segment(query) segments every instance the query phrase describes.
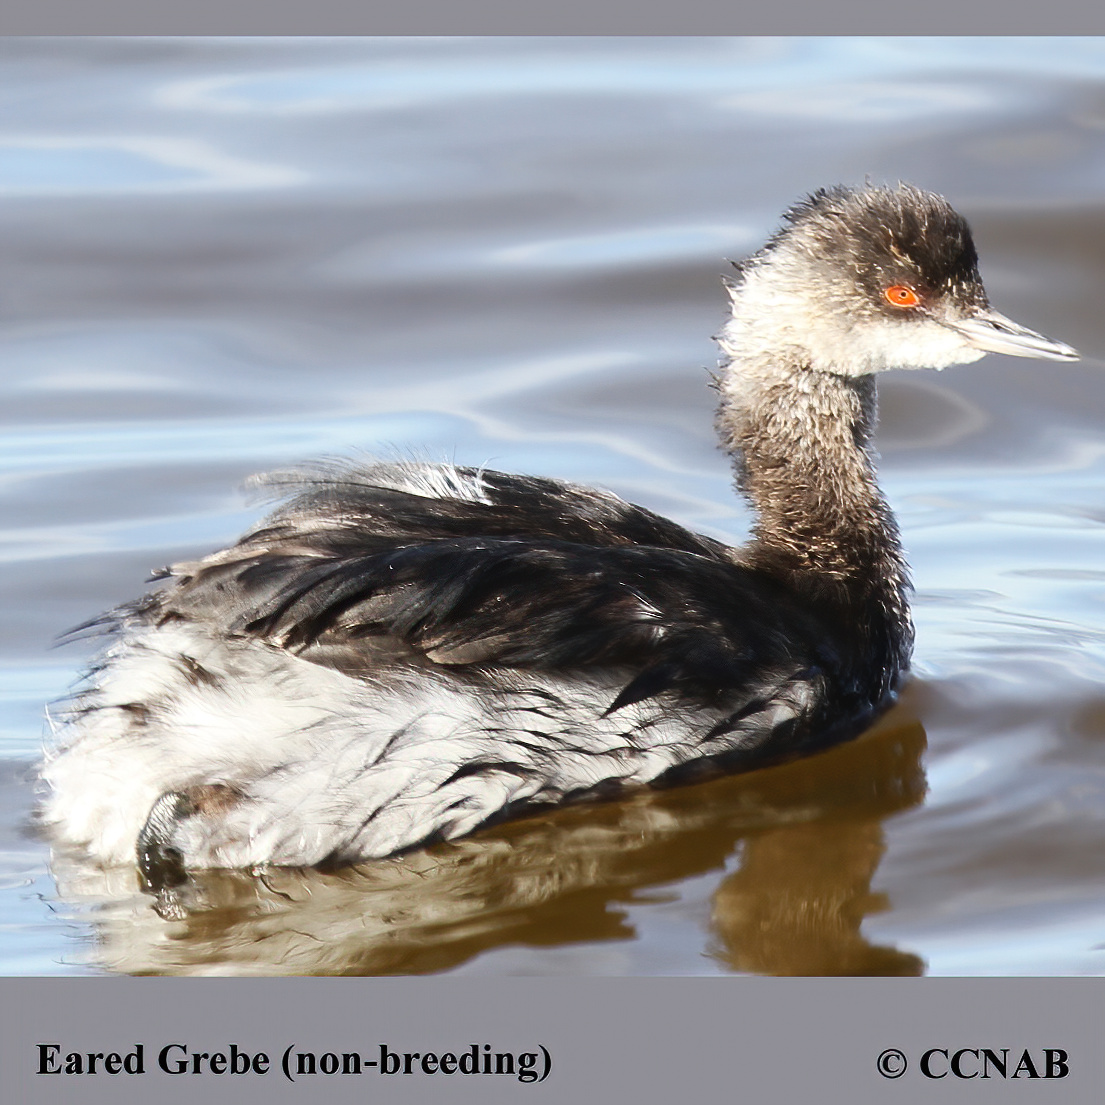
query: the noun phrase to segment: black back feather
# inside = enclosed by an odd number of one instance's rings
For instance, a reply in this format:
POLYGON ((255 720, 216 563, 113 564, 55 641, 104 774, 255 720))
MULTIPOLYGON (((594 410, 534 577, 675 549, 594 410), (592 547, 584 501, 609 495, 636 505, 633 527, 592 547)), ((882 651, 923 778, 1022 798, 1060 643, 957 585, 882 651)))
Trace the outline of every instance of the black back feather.
POLYGON ((769 578, 740 566, 727 547, 616 498, 548 480, 460 469, 460 477, 481 482, 483 499, 437 498, 398 489, 385 467, 351 471, 312 483, 233 549, 175 570, 176 584, 158 599, 162 617, 184 616, 218 623, 222 631, 258 638, 354 674, 371 675, 383 651, 452 669, 509 668, 550 671, 604 667, 628 671, 628 682, 610 705, 611 711, 666 692, 696 701, 721 702, 770 676, 840 663, 829 628, 769 578))

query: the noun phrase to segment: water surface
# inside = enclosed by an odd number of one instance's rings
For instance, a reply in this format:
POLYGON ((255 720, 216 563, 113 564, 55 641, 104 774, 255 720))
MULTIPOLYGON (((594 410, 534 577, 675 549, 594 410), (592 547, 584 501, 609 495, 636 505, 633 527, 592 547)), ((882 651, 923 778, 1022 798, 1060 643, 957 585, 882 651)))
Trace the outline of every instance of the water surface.
POLYGON ((0 748, 0 970, 7 974, 156 973, 1097 974, 1105 968, 1105 388, 1100 294, 1105 238, 1105 43, 1099 40, 635 39, 4 40, 0 45, 0 340, 3 344, 0 415, 0 748), (63 630, 139 593, 150 569, 231 540, 259 514, 238 489, 247 474, 323 454, 411 454, 592 482, 719 538, 739 542, 749 524, 714 441, 708 375, 725 303, 719 274, 762 241, 786 204, 815 186, 909 179, 947 195, 973 223, 993 304, 1008 315, 1084 350, 1077 366, 989 357, 972 367, 888 377, 882 385, 882 480, 900 518, 917 585, 915 674, 899 705, 860 741, 798 764, 528 820, 445 846, 345 872, 212 873, 199 881, 207 908, 174 925, 155 916, 130 871, 93 872, 59 861, 27 831, 45 702, 65 693, 91 646, 49 647, 63 630))

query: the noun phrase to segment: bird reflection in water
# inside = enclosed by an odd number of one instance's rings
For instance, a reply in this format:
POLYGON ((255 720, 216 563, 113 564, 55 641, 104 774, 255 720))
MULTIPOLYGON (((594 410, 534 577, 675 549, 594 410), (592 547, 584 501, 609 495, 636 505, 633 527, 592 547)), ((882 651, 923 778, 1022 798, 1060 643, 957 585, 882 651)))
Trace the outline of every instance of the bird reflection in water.
POLYGON ((918 975, 924 963, 911 953, 872 945, 860 931, 864 918, 888 905, 870 886, 884 850, 883 820, 920 803, 926 787, 921 758, 927 742, 906 690, 903 701, 863 738, 807 760, 667 791, 646 791, 611 804, 566 808, 488 830, 469 838, 336 872, 270 867, 258 877, 242 871, 194 871, 180 918, 166 923, 136 886, 133 867, 93 873, 85 865, 54 863, 61 893, 95 932, 90 961, 111 971, 137 974, 226 975, 319 974, 420 974, 445 971, 507 946, 554 947, 636 939, 628 908, 669 897, 664 885, 719 871, 709 923, 708 955, 729 970, 770 975, 918 975))

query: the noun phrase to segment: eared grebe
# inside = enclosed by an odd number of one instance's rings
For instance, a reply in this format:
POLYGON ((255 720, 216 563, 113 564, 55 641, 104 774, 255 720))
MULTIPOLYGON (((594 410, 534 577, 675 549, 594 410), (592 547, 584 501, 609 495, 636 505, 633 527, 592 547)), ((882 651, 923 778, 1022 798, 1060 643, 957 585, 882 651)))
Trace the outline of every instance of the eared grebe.
POLYGON ((887 368, 939 367, 976 360, 988 351, 1072 361, 1078 354, 990 311, 967 224, 940 196, 901 187, 822 190, 788 210, 783 227, 741 269, 731 288, 732 314, 723 332, 718 429, 757 517, 751 542, 736 550, 599 491, 550 480, 422 463, 326 466, 268 477, 290 500, 234 547, 166 570, 163 588, 105 617, 114 639, 67 710, 59 747, 43 769, 51 791, 42 813, 58 840, 109 864, 137 859, 148 886, 163 892, 185 880, 187 868, 342 863, 384 856, 542 806, 760 765, 809 752, 854 735, 891 699, 910 655, 909 582, 893 516, 876 483, 871 437, 877 407, 874 374, 887 368))

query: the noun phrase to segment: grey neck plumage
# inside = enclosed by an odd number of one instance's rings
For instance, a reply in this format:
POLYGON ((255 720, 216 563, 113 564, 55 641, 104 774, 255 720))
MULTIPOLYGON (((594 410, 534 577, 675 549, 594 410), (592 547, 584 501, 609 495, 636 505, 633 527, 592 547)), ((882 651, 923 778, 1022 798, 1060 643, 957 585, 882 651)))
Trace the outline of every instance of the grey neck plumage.
POLYGON ((871 439, 878 412, 874 376, 842 376, 794 365, 731 363, 722 381, 718 428, 723 444, 734 457, 738 487, 757 512, 752 542, 742 550, 742 560, 751 567, 781 579, 788 587, 815 600, 846 608, 868 620, 867 629, 894 653, 907 654, 912 636, 908 607, 909 581, 896 521, 877 484, 871 439))

